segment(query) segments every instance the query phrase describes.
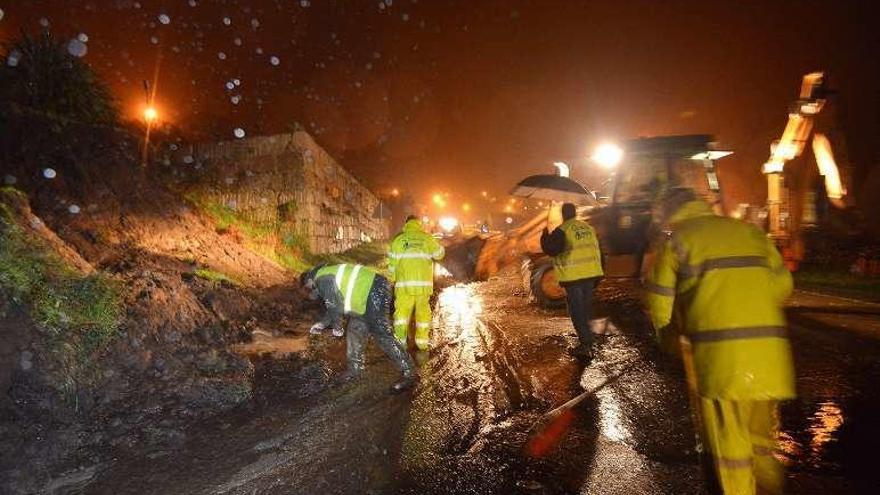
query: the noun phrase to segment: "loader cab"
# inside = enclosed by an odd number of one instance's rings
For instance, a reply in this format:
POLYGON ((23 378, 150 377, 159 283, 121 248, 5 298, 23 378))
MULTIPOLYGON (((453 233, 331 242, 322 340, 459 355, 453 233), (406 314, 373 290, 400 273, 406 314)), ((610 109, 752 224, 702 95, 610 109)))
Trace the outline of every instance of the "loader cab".
POLYGON ((721 190, 714 162, 732 152, 716 150, 710 135, 686 135, 636 139, 625 142, 623 160, 606 182, 599 196, 606 198, 603 206, 590 214, 590 221, 596 229, 601 242, 607 276, 637 276, 641 271, 643 258, 653 237, 660 231, 653 218, 653 211, 660 197, 671 187, 690 187, 716 208, 718 213, 722 214, 721 190))

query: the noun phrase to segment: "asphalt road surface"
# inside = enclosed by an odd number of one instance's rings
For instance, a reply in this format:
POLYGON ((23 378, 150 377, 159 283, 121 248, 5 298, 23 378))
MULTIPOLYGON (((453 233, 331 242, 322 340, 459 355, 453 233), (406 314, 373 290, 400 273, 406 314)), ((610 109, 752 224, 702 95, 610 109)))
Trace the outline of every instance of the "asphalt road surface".
MULTIPOLYGON (((604 282, 596 304, 597 359, 586 369, 565 352, 576 340, 565 313, 542 310, 527 302, 512 273, 484 283, 448 287, 437 298, 433 351, 416 355, 424 379, 414 392, 394 397, 386 392, 396 373, 376 348, 371 349, 367 375, 359 382, 336 386, 332 378, 341 370, 344 342, 327 337, 311 337, 312 354, 325 360, 293 358, 262 363, 257 399, 243 408, 193 428, 178 448, 121 452, 115 461, 101 466, 87 493, 181 493, 194 494, 311 493, 618 494, 708 494, 696 444, 680 365, 659 351, 641 313, 633 282, 604 282), (576 407, 573 420, 544 455, 535 456, 525 448, 531 430, 544 412, 621 372, 620 376, 576 407)), ((871 308, 854 310, 843 304, 834 311, 805 304, 792 310, 792 334, 798 369, 799 399, 783 406, 782 456, 789 469, 789 493, 876 493, 880 472, 874 466, 875 446, 880 444, 878 381, 880 377, 880 341, 869 333, 846 330, 834 318, 878 318, 871 308)))

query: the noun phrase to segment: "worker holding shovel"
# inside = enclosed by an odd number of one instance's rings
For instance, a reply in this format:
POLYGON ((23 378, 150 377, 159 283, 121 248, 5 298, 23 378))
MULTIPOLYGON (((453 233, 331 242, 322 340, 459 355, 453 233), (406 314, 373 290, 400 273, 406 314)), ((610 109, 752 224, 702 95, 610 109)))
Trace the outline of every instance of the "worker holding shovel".
POLYGON ((721 490, 726 494, 754 494, 758 488, 770 493, 781 493, 785 475, 774 455, 779 401, 795 397, 793 362, 782 305, 792 289, 792 278, 775 246, 758 228, 737 220, 714 215, 710 206, 688 189, 672 189, 661 202, 660 218, 668 231, 667 239, 660 249, 646 284, 646 301, 653 324, 660 337, 671 330, 674 311, 687 345, 682 349, 691 388, 696 396, 692 403, 699 411, 700 433, 712 460, 721 490))

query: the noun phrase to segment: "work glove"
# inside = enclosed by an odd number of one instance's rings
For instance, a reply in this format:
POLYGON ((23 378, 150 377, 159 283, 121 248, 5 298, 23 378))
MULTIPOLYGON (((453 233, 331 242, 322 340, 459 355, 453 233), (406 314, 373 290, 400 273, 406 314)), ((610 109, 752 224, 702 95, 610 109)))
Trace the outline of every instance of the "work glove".
MULTIPOLYGON (((319 335, 323 333, 323 331, 326 327, 326 325, 322 322, 318 322, 311 326, 309 333, 315 335, 319 335)), ((334 331, 335 333, 335 328, 334 331)))

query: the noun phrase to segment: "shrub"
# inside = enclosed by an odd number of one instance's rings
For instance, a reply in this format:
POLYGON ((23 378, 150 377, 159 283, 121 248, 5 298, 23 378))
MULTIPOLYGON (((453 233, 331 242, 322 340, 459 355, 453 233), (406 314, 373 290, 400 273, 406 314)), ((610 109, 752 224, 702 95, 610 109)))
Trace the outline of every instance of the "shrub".
POLYGON ((22 32, 21 38, 4 46, 7 56, 0 68, 0 107, 22 107, 46 114, 86 123, 101 124, 112 124, 118 120, 118 111, 108 89, 97 77, 93 70, 83 60, 68 53, 66 42, 56 40, 48 32, 33 38, 22 32), (14 56, 14 63, 9 62, 14 56))

